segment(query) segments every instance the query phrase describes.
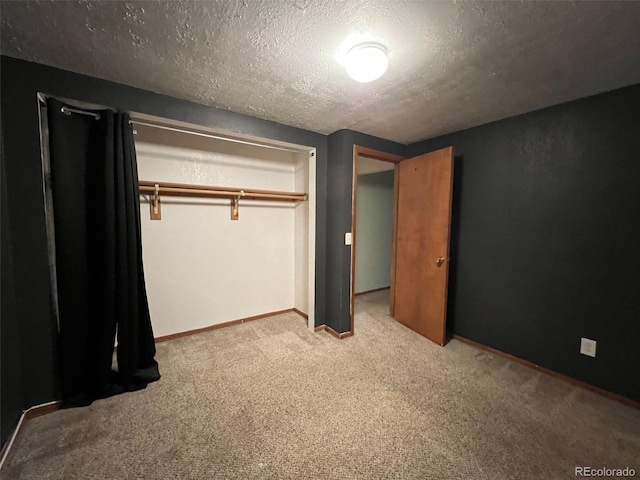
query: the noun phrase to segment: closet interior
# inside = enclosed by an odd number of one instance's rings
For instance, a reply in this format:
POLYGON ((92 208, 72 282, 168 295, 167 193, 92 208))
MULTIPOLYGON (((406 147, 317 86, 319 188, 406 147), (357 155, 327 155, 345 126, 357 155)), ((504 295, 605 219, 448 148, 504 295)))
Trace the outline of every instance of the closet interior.
POLYGON ((310 330, 314 329, 315 277, 315 151, 309 147, 228 136, 200 127, 132 114, 141 198, 142 243, 147 293, 155 338, 164 337, 250 318, 294 310, 306 319, 310 330))

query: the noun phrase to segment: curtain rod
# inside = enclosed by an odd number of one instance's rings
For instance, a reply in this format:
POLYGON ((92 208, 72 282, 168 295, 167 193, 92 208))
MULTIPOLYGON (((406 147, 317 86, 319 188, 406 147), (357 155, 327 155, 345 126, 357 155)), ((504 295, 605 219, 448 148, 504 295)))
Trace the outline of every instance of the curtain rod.
POLYGON ((139 125, 187 134, 203 137, 226 141, 248 145, 296 153, 304 153, 299 150, 290 149, 290 148, 274 146, 260 143, 243 140, 235 139, 227 137, 184 129, 144 122, 136 120, 130 120, 131 124, 139 125))
POLYGON ((66 115, 71 115, 71 113, 74 113, 88 116, 92 116, 97 120, 101 119, 100 118, 100 114, 96 112, 92 112, 78 109, 73 107, 63 106, 60 111, 66 115))

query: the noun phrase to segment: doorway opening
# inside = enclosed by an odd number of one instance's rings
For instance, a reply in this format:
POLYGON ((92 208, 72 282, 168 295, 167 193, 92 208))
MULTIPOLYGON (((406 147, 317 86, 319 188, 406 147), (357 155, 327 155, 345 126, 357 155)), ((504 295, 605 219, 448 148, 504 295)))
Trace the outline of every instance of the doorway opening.
MULTIPOLYGON (((389 266, 389 314, 397 321, 437 344, 444 345, 446 338, 446 319, 448 286, 449 254, 453 177, 453 146, 406 159, 354 145, 353 162, 352 209, 352 226, 350 304, 351 334, 354 330, 355 308, 355 294, 365 288, 358 278, 356 265, 360 243, 358 239, 358 205, 359 163, 364 164, 369 159, 392 163, 394 174, 393 189, 391 247, 389 266)), ((388 236, 384 228, 377 232, 366 232, 370 236, 388 236)), ((368 260, 373 264, 367 266, 370 272, 375 272, 376 254, 368 260)), ((373 212, 379 217, 383 216, 381 206, 378 212, 373 212)), ((360 226, 361 235, 364 229, 360 226)))
POLYGON ((391 301, 390 295, 393 278, 393 241, 395 201, 395 166, 403 157, 355 145, 353 151, 352 220, 350 303, 351 333, 354 333, 356 295, 375 294, 384 301, 384 297, 391 301))
MULTIPOLYGON (((151 275, 147 283, 151 310, 162 336, 169 339, 182 334, 246 321, 292 310, 307 319, 307 328, 313 332, 315 325, 315 222, 316 176, 315 148, 221 131, 208 127, 132 112, 140 178, 151 183, 178 182, 178 184, 215 185, 217 189, 236 187, 241 190, 239 201, 232 208, 228 199, 184 199, 168 197, 162 201, 162 221, 153 221, 147 212, 142 216, 142 233, 146 268, 151 275), (306 201, 292 203, 252 197, 253 192, 268 194, 305 192, 306 201), (172 276, 165 275, 166 270, 174 272, 172 276)), ((142 203, 149 204, 153 199, 147 196, 142 203)))

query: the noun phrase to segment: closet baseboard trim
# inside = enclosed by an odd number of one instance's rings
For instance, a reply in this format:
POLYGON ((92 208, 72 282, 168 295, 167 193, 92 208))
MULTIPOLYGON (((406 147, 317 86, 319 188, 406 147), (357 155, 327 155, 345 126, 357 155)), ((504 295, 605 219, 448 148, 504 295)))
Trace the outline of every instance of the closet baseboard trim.
POLYGON ((31 407, 23 412, 15 428, 4 445, 0 454, 0 467, 1 469, 12 447, 15 440, 23 427, 28 420, 57 411, 60 407, 60 401, 53 401, 31 407))
POLYGON ((35 406, 30 408, 24 412, 25 418, 27 420, 33 419, 59 410, 61 402, 55 401, 35 406))
POLYGON ((305 313, 296 308, 292 308, 292 311, 296 313, 305 319, 308 320, 308 315, 305 313))
POLYGON ((286 309, 262 314, 234 320, 213 325, 206 327, 176 333, 158 337, 155 338, 155 343, 159 343, 183 337, 227 327, 244 323, 277 315, 294 312, 293 308, 286 309))
POLYGON ((322 331, 325 331, 326 327, 324 324, 322 325, 316 326, 314 329, 314 333, 318 333, 322 331))
POLYGON ((330 327, 325 325, 324 328, 328 333, 338 339, 342 339, 347 338, 354 335, 351 331, 339 333, 334 330, 334 329, 330 327))
POLYGON ((483 350, 495 355, 525 366, 558 379, 575 386, 579 387, 628 406, 640 410, 640 402, 629 398, 589 384, 546 368, 524 359, 520 358, 485 345, 458 335, 447 333, 448 337, 469 345, 478 349, 483 350))
POLYGON ((361 292, 355 293, 355 296, 358 296, 376 292, 384 290, 389 290, 390 288, 390 286, 386 286, 388 287, 383 287, 365 291, 361 292))

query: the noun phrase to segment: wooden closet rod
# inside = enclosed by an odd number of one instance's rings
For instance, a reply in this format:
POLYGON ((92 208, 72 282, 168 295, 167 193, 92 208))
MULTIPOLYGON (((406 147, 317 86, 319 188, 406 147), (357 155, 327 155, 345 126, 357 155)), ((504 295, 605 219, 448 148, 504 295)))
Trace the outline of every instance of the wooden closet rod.
POLYGON ((161 195, 170 196, 195 197, 226 198, 231 200, 231 220, 238 220, 238 208, 239 200, 256 200, 275 201, 296 202, 305 201, 307 197, 306 193, 236 188, 204 185, 149 181, 141 180, 139 184, 140 194, 146 194, 150 196, 150 214, 152 220, 161 220, 161 195))
POLYGON ((240 197, 241 199, 262 200, 289 201, 302 201, 306 200, 306 194, 304 193, 249 189, 240 188, 176 183, 148 181, 139 180, 140 193, 149 194, 155 194, 155 186, 158 185, 158 192, 160 195, 175 196, 211 197, 220 198, 231 198, 240 197))

